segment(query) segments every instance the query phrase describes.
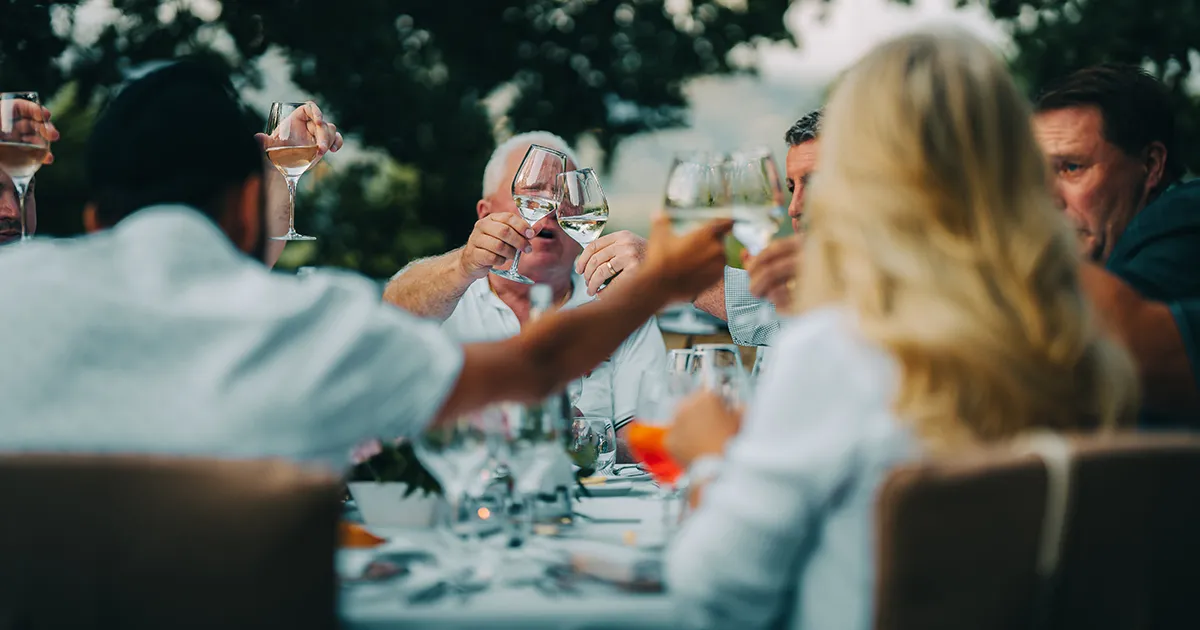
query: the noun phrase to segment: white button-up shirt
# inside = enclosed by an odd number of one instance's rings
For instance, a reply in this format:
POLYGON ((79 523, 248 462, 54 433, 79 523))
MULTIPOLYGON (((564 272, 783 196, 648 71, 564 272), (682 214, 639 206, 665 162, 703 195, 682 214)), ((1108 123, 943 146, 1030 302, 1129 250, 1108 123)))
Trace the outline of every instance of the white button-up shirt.
POLYGON ((141 210, 106 232, 71 240, 33 242, 0 250, 0 451, 125 452, 249 458, 275 456, 344 469, 352 446, 368 437, 413 435, 423 429, 442 405, 461 371, 462 351, 439 328, 380 302, 374 282, 349 273, 319 273, 304 279, 274 273, 237 250, 209 219, 187 207, 162 206, 141 210))
MULTIPOLYGON (((583 390, 575 404, 585 415, 606 415, 608 408, 614 409, 614 420, 619 422, 635 415, 639 383, 645 378, 661 378, 666 366, 666 349, 655 318, 651 318, 620 345, 611 357, 591 372, 583 382, 583 390)), ((442 328, 460 342, 496 341, 514 336, 520 332, 520 324, 515 314, 491 289, 486 277, 472 283, 442 328)), ((578 307, 595 299, 587 294, 587 286, 581 276, 573 275, 573 293, 564 305, 565 309, 578 307)), ((496 377, 519 379, 521 374, 504 374, 496 377)))

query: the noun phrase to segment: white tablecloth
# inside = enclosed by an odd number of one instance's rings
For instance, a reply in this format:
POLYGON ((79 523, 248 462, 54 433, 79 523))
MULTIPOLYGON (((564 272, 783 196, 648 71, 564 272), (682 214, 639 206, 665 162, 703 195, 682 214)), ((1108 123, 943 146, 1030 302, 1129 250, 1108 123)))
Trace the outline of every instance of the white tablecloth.
MULTIPOLYGON (((409 603, 406 594, 412 590, 405 580, 418 581, 418 575, 389 582, 342 587, 341 602, 342 626, 348 630, 435 629, 490 629, 535 630, 539 629, 602 630, 621 628, 652 630, 671 627, 673 611, 668 597, 661 593, 633 593, 599 581, 581 581, 574 592, 547 592, 531 586, 511 586, 506 579, 496 580, 489 588, 464 599, 452 594, 422 605, 409 603)), ((585 552, 620 561, 637 555, 651 553, 638 547, 661 545, 663 538, 663 503, 656 498, 627 496, 583 499, 575 504, 577 512, 598 519, 640 519, 639 523, 598 523, 581 520, 565 538, 539 539, 530 544, 540 553, 585 552)), ((389 540, 388 549, 409 548, 429 550, 440 546, 435 535, 427 531, 396 530, 371 530, 389 540)), ((502 550, 489 548, 501 572, 513 570, 502 550)), ((534 560, 519 561, 529 572, 538 569, 534 560)), ((370 552, 342 552, 344 557, 349 553, 365 554, 370 552)))

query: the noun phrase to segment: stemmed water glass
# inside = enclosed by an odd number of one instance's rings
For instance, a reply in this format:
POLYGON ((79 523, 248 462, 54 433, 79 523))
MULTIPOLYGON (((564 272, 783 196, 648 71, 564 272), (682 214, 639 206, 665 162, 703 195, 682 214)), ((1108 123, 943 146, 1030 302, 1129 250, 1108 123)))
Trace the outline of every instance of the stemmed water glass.
POLYGON ((272 236, 272 240, 293 241, 310 241, 316 238, 298 233, 294 226, 296 189, 300 177, 318 161, 321 155, 318 141, 308 122, 316 118, 315 113, 303 110, 316 105, 309 103, 274 102, 271 106, 266 126, 266 155, 287 181, 289 193, 289 230, 284 236, 272 236))
POLYGON ((28 188, 34 176, 49 155, 49 132, 48 123, 44 118, 39 96, 36 92, 2 92, 0 96, 0 169, 12 179, 17 193, 19 209, 21 241, 30 239, 30 227, 27 223, 25 200, 28 188))
POLYGON ((559 189, 561 193, 561 200, 556 212, 558 223, 565 233, 582 246, 585 247, 601 235, 609 217, 609 207, 597 174, 589 168, 566 172, 559 176, 559 189))
POLYGON ((477 488, 473 487, 489 457, 489 439, 500 431, 499 418, 495 409, 486 409, 434 424, 412 445, 419 460, 439 482, 451 509, 444 527, 444 532, 453 534, 456 527, 464 518, 462 514, 465 501, 477 488))
MULTIPOLYGON (((557 209, 562 195, 559 186, 559 176, 566 171, 567 156, 562 152, 539 145, 532 145, 528 150, 512 182, 512 194, 519 213, 531 226, 557 209)), ((532 280, 519 273, 518 268, 521 251, 517 250, 509 269, 492 269, 491 272, 504 278, 524 284, 533 284, 532 280)))

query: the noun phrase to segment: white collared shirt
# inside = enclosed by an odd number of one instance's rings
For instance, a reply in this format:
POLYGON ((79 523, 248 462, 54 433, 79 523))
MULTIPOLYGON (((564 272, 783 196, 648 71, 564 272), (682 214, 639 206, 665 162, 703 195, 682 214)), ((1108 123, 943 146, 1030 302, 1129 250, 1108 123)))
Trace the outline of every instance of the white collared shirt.
MULTIPOLYGON (((602 415, 602 411, 611 406, 617 421, 633 416, 636 409, 639 383, 647 376, 658 379, 666 368, 666 349, 655 318, 651 318, 621 344, 611 357, 595 369, 584 381, 582 396, 575 405, 586 415, 602 415), (609 382, 615 383, 615 392, 610 391, 609 382)), ((515 314, 491 289, 486 277, 471 284, 443 326, 452 337, 463 343, 500 340, 515 336, 520 332, 520 324, 515 314)), ((575 308, 596 299, 587 294, 587 286, 580 275, 572 275, 573 293, 562 308, 575 308)), ((520 378, 519 374, 510 374, 503 378, 520 378)))
POLYGON ((412 435, 422 430, 440 408, 461 372, 462 352, 438 327, 380 302, 375 284, 355 274, 319 272, 305 279, 274 273, 237 250, 209 219, 185 206, 160 206, 139 211, 110 230, 79 239, 37 242, 0 249, 0 451, 130 452, 248 458, 275 456, 344 469, 352 446, 368 437, 412 435))

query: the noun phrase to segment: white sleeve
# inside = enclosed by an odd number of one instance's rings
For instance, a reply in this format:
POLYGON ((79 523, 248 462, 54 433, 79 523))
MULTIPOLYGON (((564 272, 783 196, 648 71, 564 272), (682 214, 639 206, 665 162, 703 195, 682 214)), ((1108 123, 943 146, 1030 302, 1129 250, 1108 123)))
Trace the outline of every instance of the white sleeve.
POLYGON ((337 465, 346 463, 350 449, 365 438, 412 436, 422 431, 442 406, 462 371, 462 347, 448 338, 437 325, 379 301, 376 288, 367 280, 343 274, 323 276, 314 276, 305 281, 314 285, 305 294, 305 303, 280 322, 258 347, 259 360, 272 365, 256 365, 258 361, 249 362, 255 374, 273 373, 275 382, 263 384, 274 389, 273 399, 291 407, 288 425, 277 429, 278 440, 296 440, 287 451, 310 452, 337 465))
POLYGON ((862 414, 862 397, 845 376, 864 365, 845 353, 847 344, 828 322, 801 319, 784 335, 776 361, 752 405, 742 432, 730 442, 721 474, 705 488, 701 504, 672 543, 667 559, 667 583, 679 617, 686 627, 719 628, 755 628, 772 626, 786 610, 805 553, 811 553, 812 536, 822 517, 823 504, 839 484, 853 474, 856 443, 854 419, 862 414))

